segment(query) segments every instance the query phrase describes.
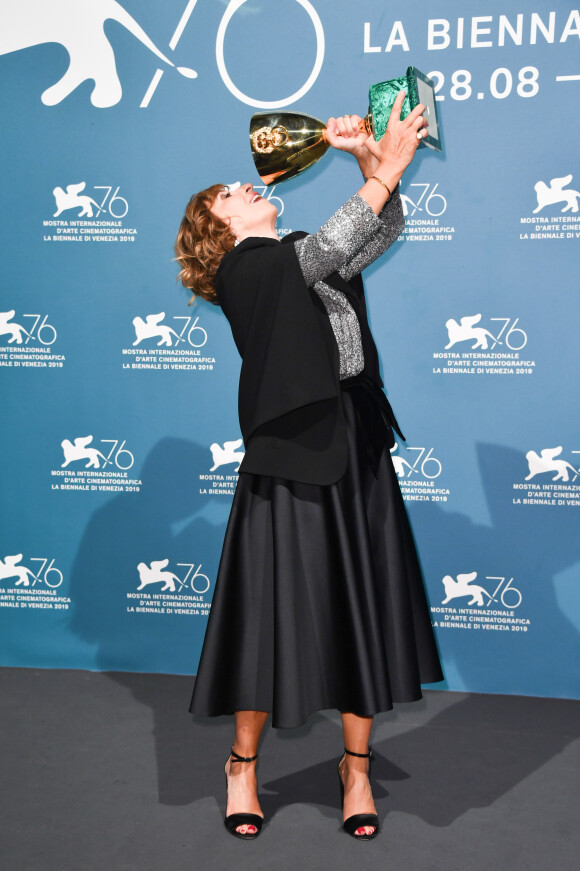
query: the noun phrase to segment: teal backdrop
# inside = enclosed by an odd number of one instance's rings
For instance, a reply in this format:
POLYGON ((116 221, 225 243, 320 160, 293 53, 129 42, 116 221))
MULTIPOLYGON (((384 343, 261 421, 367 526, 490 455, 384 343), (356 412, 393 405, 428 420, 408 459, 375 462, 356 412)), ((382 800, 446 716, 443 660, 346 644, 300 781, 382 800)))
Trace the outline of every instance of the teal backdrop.
POLYGON ((3 665, 192 674, 196 671, 241 453, 236 400, 239 359, 221 310, 204 303, 188 307, 188 294, 177 282, 172 243, 190 193, 215 182, 251 181, 279 207, 279 233, 317 229, 360 185, 357 167, 349 155, 330 153, 313 170, 285 184, 262 189, 250 155, 247 130, 253 111, 287 107, 320 117, 366 111, 368 85, 403 74, 411 63, 436 80, 444 153, 422 149, 401 183, 408 226, 399 241, 365 276, 370 312, 388 394, 408 440, 392 453, 418 543, 448 689, 579 698, 580 568, 580 433, 578 412, 580 183, 580 11, 569 3, 493 2, 357 0, 122 0, 20 0, 0 12, 0 95, 3 124, 0 329, 2 513, 0 532, 0 661, 3 665))

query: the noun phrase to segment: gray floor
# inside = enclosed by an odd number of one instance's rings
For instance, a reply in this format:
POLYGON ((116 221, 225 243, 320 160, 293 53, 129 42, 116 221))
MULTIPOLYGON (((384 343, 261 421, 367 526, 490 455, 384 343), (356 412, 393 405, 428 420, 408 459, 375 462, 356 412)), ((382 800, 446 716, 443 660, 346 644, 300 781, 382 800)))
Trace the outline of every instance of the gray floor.
POLYGON ((375 718, 373 784, 383 831, 375 841, 357 843, 339 830, 338 788, 335 767, 342 748, 339 717, 334 711, 316 715, 302 730, 266 732, 259 770, 263 807, 269 822, 256 842, 243 842, 228 835, 221 822, 224 810, 223 766, 231 742, 232 718, 193 722, 187 711, 192 681, 188 678, 160 675, 0 669, 1 744, 0 863, 6 871, 177 871, 214 869, 300 871, 315 869, 396 869, 400 871, 477 871, 487 869, 576 871, 580 866, 579 808, 580 702, 429 691, 424 700, 375 718))

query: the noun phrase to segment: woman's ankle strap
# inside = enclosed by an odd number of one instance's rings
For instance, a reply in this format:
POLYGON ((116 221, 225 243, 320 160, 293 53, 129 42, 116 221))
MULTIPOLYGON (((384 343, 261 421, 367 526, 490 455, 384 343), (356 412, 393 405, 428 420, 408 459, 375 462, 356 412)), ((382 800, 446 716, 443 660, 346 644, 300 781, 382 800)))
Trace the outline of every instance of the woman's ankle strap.
POLYGON ((353 752, 345 748, 344 749, 346 754, 349 755, 356 757, 363 758, 370 758, 372 755, 372 748, 369 747, 369 752, 365 754, 353 752))
POLYGON ((254 761, 258 758, 257 755, 250 757, 244 757, 236 753, 232 746, 231 752, 231 756, 237 761, 244 762, 248 763, 254 761))

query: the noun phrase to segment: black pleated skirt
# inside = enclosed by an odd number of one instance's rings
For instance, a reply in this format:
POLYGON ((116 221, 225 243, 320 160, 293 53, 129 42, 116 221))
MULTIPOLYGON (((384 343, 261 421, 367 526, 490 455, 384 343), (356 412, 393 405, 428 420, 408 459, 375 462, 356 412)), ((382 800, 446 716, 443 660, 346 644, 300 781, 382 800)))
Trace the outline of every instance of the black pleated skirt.
POLYGON ((366 717, 393 708, 393 702, 409 702, 421 698, 421 684, 443 680, 416 550, 388 447, 383 449, 376 475, 371 466, 357 407, 358 391, 342 390, 343 405, 349 433, 349 460, 346 474, 338 483, 327 486, 309 485, 266 476, 240 474, 225 537, 213 601, 190 709, 192 713, 204 716, 228 715, 238 710, 270 711, 274 728, 298 727, 315 711, 332 708, 366 717))

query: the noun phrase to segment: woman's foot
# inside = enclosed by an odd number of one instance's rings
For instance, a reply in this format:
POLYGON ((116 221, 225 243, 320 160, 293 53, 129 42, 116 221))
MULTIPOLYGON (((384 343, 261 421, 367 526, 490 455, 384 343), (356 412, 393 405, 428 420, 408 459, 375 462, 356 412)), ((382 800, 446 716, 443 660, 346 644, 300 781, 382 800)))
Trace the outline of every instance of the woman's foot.
MULTIPOLYGON (((339 775, 344 787, 343 821, 359 814, 376 814, 376 810, 370 784, 368 777, 369 759, 345 754, 339 762, 339 775)), ((377 831, 375 826, 364 825, 358 827, 354 833, 354 837, 371 836, 377 831)))
MULTIPOLYGON (((227 796, 226 817, 238 813, 255 814, 263 818, 263 813, 261 809, 257 794, 256 760, 247 763, 239 761, 230 755, 225 766, 225 770, 227 781, 227 796)), ((243 824, 234 828, 238 834, 257 835, 259 829, 253 824, 243 824)))

